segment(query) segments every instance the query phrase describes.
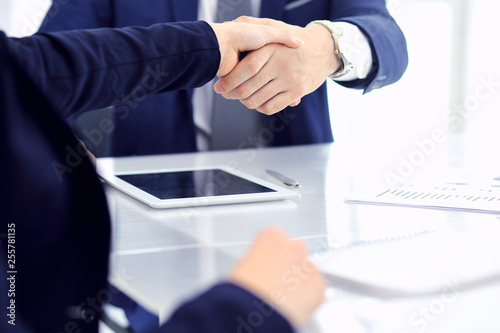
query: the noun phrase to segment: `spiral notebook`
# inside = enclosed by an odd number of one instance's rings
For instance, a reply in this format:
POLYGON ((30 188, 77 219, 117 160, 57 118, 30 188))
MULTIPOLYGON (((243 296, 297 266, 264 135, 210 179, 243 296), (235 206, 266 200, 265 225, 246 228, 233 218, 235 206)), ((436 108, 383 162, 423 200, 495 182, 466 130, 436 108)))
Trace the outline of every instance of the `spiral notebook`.
POLYGON ((472 235, 451 231, 427 231, 407 236, 355 244, 341 248, 332 249, 327 253, 317 257, 318 266, 332 286, 345 288, 361 293, 387 298, 425 296, 439 294, 445 292, 457 292, 491 283, 500 283, 500 261, 497 256, 500 252, 499 227, 472 235))
POLYGON ((500 213, 500 184, 489 184, 477 185, 466 183, 444 183, 439 185, 420 185, 406 184, 395 187, 376 190, 358 191, 349 194, 344 201, 348 203, 389 205, 406 206, 429 208, 463 210, 497 214, 500 213))

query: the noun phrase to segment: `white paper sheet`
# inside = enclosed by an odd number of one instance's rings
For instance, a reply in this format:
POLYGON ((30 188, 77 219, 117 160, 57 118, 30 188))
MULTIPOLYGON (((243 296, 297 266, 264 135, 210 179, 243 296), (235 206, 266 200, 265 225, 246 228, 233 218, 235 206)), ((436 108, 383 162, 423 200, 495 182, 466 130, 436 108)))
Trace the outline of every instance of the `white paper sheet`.
POLYGON ((493 184, 489 185, 476 185, 465 183, 446 183, 438 185, 402 185, 397 187, 368 191, 357 191, 350 194, 345 198, 345 202, 352 203, 378 204, 385 205, 412 206, 417 207, 450 209, 485 212, 488 213, 500 213, 500 185, 493 184))

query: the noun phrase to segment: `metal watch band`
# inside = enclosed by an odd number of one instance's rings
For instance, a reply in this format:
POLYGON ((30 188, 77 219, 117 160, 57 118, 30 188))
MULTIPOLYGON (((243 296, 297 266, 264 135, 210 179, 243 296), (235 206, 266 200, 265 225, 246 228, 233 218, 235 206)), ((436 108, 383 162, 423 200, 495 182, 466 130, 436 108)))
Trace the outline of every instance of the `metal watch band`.
POLYGON ((342 28, 332 22, 328 20, 317 20, 310 22, 313 23, 320 24, 329 30, 332 36, 334 43, 334 52, 337 57, 341 60, 341 65, 339 69, 335 72, 328 76, 332 79, 338 78, 346 74, 354 68, 354 64, 347 60, 344 54, 341 50, 340 45, 340 38, 343 36, 344 32, 342 28))

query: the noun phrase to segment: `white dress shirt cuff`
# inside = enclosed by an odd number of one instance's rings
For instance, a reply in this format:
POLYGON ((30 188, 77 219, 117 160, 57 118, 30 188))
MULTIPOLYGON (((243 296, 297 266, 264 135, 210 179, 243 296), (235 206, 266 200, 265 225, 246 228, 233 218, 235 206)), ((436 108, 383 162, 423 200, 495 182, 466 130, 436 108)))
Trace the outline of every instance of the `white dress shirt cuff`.
POLYGON ((354 64, 353 70, 340 77, 335 79, 335 81, 350 81, 358 79, 365 79, 370 72, 373 66, 373 62, 371 48, 368 39, 360 29, 356 25, 345 22, 339 22, 335 21, 334 23, 341 27, 344 31, 342 38, 342 44, 343 48, 347 49, 350 57, 349 61, 354 64))

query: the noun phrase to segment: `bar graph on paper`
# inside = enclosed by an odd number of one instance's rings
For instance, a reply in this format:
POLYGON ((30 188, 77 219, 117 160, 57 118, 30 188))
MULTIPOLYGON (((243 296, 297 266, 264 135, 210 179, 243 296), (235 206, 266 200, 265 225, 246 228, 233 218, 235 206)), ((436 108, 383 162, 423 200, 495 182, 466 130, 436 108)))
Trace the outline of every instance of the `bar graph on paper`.
POLYGON ((406 206, 410 206, 426 208, 449 209, 472 211, 491 213, 500 213, 500 185, 494 184, 481 186, 464 183, 448 183, 440 185, 425 185, 405 184, 391 188, 387 188, 376 191, 353 192, 344 199, 349 203, 358 203, 388 205, 406 206))

